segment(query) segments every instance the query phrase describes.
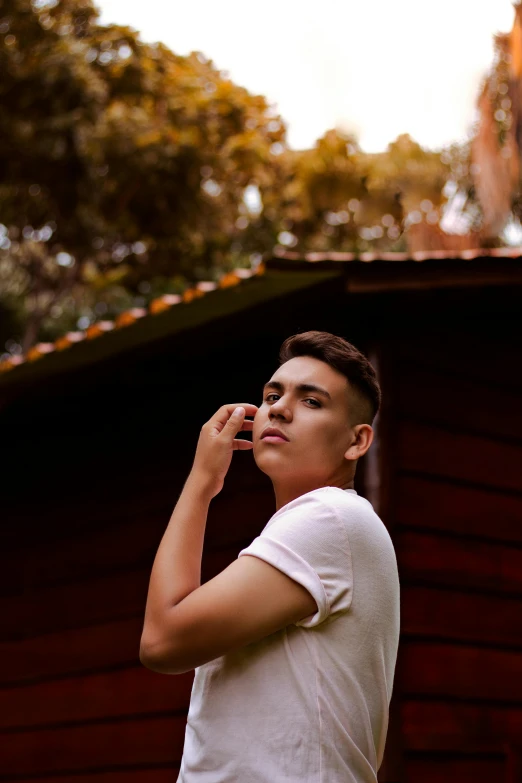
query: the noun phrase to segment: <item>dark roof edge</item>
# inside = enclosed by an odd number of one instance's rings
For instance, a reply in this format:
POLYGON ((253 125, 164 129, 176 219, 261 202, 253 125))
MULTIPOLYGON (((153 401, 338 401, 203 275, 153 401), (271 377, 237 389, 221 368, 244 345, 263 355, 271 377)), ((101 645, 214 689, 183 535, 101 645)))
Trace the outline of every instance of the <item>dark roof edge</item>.
POLYGON ((372 259, 337 253, 319 253, 302 255, 285 253, 274 256, 265 262, 267 270, 280 272, 292 270, 296 272, 313 269, 318 271, 333 270, 342 270, 347 291, 354 293, 424 289, 494 286, 509 286, 522 284, 522 249, 518 248, 516 254, 513 249, 504 255, 487 251, 475 252, 468 259, 462 253, 458 255, 445 253, 436 258, 425 252, 414 259, 404 254, 389 254, 385 257, 372 255, 372 259))
POLYGON ((376 261, 399 262, 411 261, 418 262, 429 260, 433 261, 448 260, 463 260, 470 261, 480 258, 522 258, 522 246, 493 248, 471 248, 464 250, 426 250, 410 252, 387 251, 379 252, 375 251, 358 253, 334 251, 317 251, 302 253, 286 249, 281 246, 275 246, 271 260, 282 259, 289 261, 305 261, 309 264, 327 261, 338 262, 350 262, 357 261, 368 263, 376 261))
POLYGON ((264 302, 311 287, 332 279, 342 278, 341 270, 290 270, 269 274, 264 265, 248 278, 243 275, 228 274, 216 289, 201 290, 194 296, 164 296, 155 301, 157 306, 136 314, 133 309, 122 314, 115 322, 100 321, 81 333, 70 333, 52 343, 39 343, 30 350, 27 355, 0 372, 0 390, 6 390, 98 362, 109 359, 113 356, 158 342, 181 332, 186 332, 219 318, 228 316, 264 302), (79 335, 80 339, 72 339, 73 335, 79 335))

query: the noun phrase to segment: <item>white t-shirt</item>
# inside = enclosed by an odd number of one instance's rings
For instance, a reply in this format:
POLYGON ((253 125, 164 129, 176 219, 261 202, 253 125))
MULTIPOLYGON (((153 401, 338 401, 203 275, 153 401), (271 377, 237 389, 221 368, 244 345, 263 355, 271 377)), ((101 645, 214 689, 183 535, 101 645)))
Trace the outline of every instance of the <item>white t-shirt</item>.
POLYGON ((399 580, 395 552, 389 533, 369 502, 353 491, 327 486, 306 493, 283 506, 270 518, 262 533, 237 556, 252 555, 265 560, 307 588, 317 602, 318 612, 261 640, 196 667, 186 728, 184 751, 177 783, 376 783, 384 751, 399 638, 400 611, 399 580))

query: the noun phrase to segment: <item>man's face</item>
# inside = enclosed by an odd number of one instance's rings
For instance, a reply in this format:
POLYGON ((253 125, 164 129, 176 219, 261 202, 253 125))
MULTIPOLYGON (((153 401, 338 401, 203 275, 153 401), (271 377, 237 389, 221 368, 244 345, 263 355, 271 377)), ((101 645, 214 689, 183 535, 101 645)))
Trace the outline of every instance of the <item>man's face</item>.
POLYGON ((274 480, 328 483, 346 473, 348 463, 344 456, 353 436, 352 426, 349 416, 351 396, 347 378, 325 363, 312 357, 294 357, 279 367, 265 387, 262 402, 254 418, 252 434, 254 459, 259 468, 274 480), (263 433, 269 427, 278 428, 289 440, 284 442, 273 442, 262 439, 263 433), (316 389, 298 388, 307 385, 320 387, 316 389))

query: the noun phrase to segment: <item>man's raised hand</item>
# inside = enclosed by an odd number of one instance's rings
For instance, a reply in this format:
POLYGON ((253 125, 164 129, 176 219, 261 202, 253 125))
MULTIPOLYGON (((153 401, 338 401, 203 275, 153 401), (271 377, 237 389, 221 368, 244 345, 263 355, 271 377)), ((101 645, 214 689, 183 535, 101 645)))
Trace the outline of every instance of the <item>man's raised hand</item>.
POLYGON ((253 427, 253 421, 245 418, 248 416, 255 416, 258 409, 256 405, 248 403, 224 404, 202 427, 199 438, 191 474, 192 478, 203 485, 212 498, 221 491, 224 484, 224 480, 230 466, 233 452, 237 450, 250 450, 254 447, 252 441, 236 438, 238 431, 251 431, 253 427))

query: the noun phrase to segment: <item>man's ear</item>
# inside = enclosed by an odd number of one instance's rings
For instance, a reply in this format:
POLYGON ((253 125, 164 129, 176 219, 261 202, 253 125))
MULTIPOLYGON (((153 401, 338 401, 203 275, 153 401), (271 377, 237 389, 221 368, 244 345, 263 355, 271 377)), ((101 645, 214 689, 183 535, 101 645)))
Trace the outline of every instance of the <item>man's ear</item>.
POLYGON ((374 431, 371 425, 364 423, 353 426, 354 439, 351 445, 345 453, 345 458, 351 460, 356 460, 363 456, 369 449, 373 441, 374 435, 374 431))

